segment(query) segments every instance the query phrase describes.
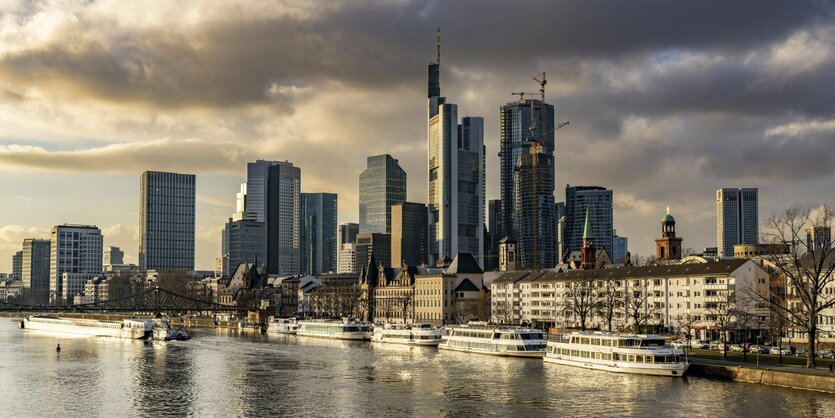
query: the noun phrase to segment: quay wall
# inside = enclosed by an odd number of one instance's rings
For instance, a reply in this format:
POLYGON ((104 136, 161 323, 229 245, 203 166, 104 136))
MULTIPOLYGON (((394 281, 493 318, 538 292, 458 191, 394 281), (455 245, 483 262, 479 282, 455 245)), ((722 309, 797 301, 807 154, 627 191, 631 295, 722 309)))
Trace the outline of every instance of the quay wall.
POLYGON ((697 363, 692 363, 688 369, 688 374, 712 378, 752 383, 831 393, 835 393, 835 377, 826 375, 807 374, 773 370, 766 368, 759 369, 736 366, 731 366, 697 363))
MULTIPOLYGON (((225 328, 238 329, 238 321, 217 321, 210 318, 192 318, 164 317, 173 325, 188 328, 225 328)), ((63 317, 82 318, 104 320, 119 320, 139 317, 136 315, 92 313, 65 313, 54 313, 54 315, 59 315, 63 317)), ((1 312, 0 317, 15 318, 22 318, 28 314, 17 312, 1 312)))

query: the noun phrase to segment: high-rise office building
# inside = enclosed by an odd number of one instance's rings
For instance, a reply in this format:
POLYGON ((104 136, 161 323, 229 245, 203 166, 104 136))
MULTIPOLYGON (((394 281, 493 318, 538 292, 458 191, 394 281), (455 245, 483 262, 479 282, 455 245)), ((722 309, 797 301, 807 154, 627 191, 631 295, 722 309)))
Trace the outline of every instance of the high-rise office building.
POLYGON ((345 243, 341 245, 339 259, 339 263, 337 273, 357 273, 358 271, 356 264, 356 243, 345 243))
POLYGON ((377 264, 381 264, 386 267, 391 267, 391 235, 379 233, 361 233, 356 236, 355 257, 355 268, 360 269, 367 265, 372 253, 377 264))
POLYGON ((252 263, 259 267, 267 262, 267 235, 265 223, 250 219, 238 219, 230 218, 224 227, 222 233, 222 255, 221 276, 230 277, 241 263, 252 263))
POLYGON ((428 225, 427 208, 425 204, 408 202, 392 206, 391 261, 396 264, 404 262, 409 265, 419 265, 428 264, 428 234, 427 229, 428 225))
POLYGON ((139 267, 143 270, 194 270, 195 252, 195 176, 190 174, 146 171, 141 175, 140 184, 139 267))
POLYGON ((543 185, 545 195, 549 192, 553 197, 555 176, 554 157, 555 141, 554 128, 555 114, 553 105, 545 103, 544 108, 544 116, 542 101, 535 99, 525 99, 509 103, 501 107, 500 116, 500 188, 502 208, 502 224, 504 228, 503 234, 512 237, 518 241, 523 238, 517 235, 516 229, 520 222, 516 199, 520 194, 518 176, 518 166, 522 157, 530 155, 531 145, 534 139, 545 139, 540 150, 544 157, 538 157, 545 160, 540 168, 542 179, 550 179, 550 184, 543 185))
POLYGON ((300 260, 301 238, 300 223, 301 219, 300 204, 301 173, 299 168, 288 162, 258 160, 247 165, 247 175, 245 199, 246 217, 260 222, 264 222, 266 226, 267 269, 270 274, 292 275, 300 273, 300 260))
POLYGON ((718 258, 733 258, 733 246, 739 244, 758 244, 758 188, 723 188, 716 191, 716 214, 718 258))
POLYGON ((439 57, 438 61, 429 65, 428 96, 428 172, 429 242, 430 265, 444 258, 452 259, 459 253, 470 253, 483 265, 484 238, 485 168, 483 130, 483 117, 465 117, 458 124, 458 106, 447 102, 445 97, 440 96, 439 57))
POLYGON ((50 287, 50 240, 29 238, 24 240, 23 244, 22 259, 22 287, 35 290, 48 290, 50 287))
POLYGON ((338 199, 336 194, 330 193, 301 193, 301 228, 302 234, 301 257, 301 274, 317 275, 337 271, 337 252, 339 248, 337 237, 337 215, 338 199))
POLYGON ((18 251, 13 254, 12 261, 12 269, 11 278, 15 280, 20 280, 22 277, 22 261, 23 251, 18 251))
POLYGON ((593 234, 592 239, 597 250, 604 248, 610 255, 613 249, 613 238, 614 234, 613 221, 613 195, 612 190, 596 186, 566 186, 565 215, 562 244, 563 248, 563 260, 572 253, 578 254, 582 249, 586 210, 588 210, 590 221, 593 226, 593 234))
POLYGON ((124 264, 124 253, 119 247, 113 246, 109 246, 104 249, 103 258, 103 265, 120 265, 124 264))
MULTIPOLYGON (((337 232, 337 243, 339 250, 337 257, 338 273, 345 272, 352 272, 355 270, 343 271, 343 266, 345 266, 342 259, 345 244, 353 244, 350 248, 351 252, 346 254, 350 256, 352 260, 344 260, 347 262, 353 263, 355 256, 355 249, 353 245, 356 243, 356 236, 359 232, 359 223, 343 223, 339 225, 337 232)), ((353 270, 353 264, 349 267, 353 270)))
POLYGON ((359 176, 359 233, 391 233, 391 206, 406 201, 407 187, 407 177, 405 172, 390 154, 367 157, 367 168, 359 176))
POLYGON ((102 274, 103 246, 103 240, 100 229, 95 226, 66 224, 53 227, 51 232, 50 253, 50 267, 49 288, 52 300, 58 300, 62 299, 66 302, 71 302, 74 296, 82 293, 87 280, 102 274))

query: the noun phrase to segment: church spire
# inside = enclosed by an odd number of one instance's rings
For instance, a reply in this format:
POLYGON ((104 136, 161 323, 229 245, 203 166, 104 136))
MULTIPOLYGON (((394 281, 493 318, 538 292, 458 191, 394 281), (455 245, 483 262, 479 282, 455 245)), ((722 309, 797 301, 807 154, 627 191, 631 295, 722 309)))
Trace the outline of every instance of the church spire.
POLYGON ((587 207, 586 213, 584 230, 583 237, 581 238, 586 239, 593 238, 593 232, 590 217, 589 209, 587 207))

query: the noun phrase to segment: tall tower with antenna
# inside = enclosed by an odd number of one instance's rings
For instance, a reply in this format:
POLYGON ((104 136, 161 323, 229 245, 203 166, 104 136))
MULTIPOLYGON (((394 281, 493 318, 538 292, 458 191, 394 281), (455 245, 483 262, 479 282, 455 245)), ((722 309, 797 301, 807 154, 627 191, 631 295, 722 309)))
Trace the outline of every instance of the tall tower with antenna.
POLYGON ((483 267, 484 241, 484 193, 485 189, 484 162, 483 117, 465 117, 458 120, 458 106, 447 101, 440 93, 440 28, 436 34, 436 60, 428 64, 428 105, 427 114, 428 150, 427 161, 428 183, 427 200, 429 208, 429 260, 433 263, 447 258, 452 259, 459 253, 470 253, 483 267))

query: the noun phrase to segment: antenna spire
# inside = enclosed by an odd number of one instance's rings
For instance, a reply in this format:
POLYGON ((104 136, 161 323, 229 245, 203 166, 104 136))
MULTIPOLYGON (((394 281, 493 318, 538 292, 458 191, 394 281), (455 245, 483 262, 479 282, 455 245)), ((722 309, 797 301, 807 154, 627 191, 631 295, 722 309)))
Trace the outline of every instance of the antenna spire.
POLYGON ((440 65, 440 59, 441 41, 440 32, 440 28, 439 26, 436 32, 436 63, 439 67, 440 65))

